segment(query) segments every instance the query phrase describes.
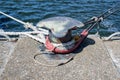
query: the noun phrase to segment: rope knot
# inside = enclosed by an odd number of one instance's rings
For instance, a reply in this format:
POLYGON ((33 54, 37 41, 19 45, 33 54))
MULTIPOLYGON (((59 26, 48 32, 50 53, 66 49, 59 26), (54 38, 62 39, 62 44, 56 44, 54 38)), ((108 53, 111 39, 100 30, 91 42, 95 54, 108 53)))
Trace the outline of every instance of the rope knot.
POLYGON ((28 23, 24 24, 24 26, 26 29, 31 28, 32 25, 33 27, 33 23, 26 22, 28 23))
POLYGON ((32 23, 27 22, 27 23, 24 24, 24 26, 27 30, 29 28, 35 31, 38 31, 36 27, 32 25, 34 24, 32 23))

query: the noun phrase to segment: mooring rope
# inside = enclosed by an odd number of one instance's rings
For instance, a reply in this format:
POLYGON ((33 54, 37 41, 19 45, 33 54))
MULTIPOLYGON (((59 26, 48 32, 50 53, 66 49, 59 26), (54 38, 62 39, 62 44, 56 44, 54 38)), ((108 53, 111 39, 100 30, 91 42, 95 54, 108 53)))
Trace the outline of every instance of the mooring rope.
MULTIPOLYGON (((0 10, 0 14, 2 14, 7 17, 14 20, 15 21, 24 25, 25 28, 29 28, 33 30, 34 31, 38 31, 37 27, 35 26, 33 26, 33 24, 28 22, 24 22, 20 20, 9 15, 1 11, 0 10)), ((39 31, 42 31, 48 33, 48 30, 47 30, 40 28, 39 27, 39 31)))
POLYGON ((57 64, 46 64, 41 62, 36 59, 36 57, 44 54, 52 54, 50 53, 40 53, 35 55, 34 54, 34 58, 31 58, 34 62, 40 65, 48 67, 56 67, 64 65, 73 60, 75 55, 68 59, 69 60, 63 60, 65 61, 57 64))
POLYGON ((0 35, 6 34, 4 35, 16 35, 29 34, 41 34, 48 35, 48 33, 37 31, 30 31, 26 32, 0 32, 0 35))
POLYGON ((46 33, 38 31, 34 31, 24 32, 6 32, 2 31, 1 30, 0 35, 3 36, 9 40, 12 39, 8 36, 10 35, 14 35, 15 36, 20 35, 24 35, 29 37, 39 42, 45 43, 45 40, 44 37, 45 39, 44 35, 49 35, 46 33), (39 34, 39 35, 38 36, 38 34, 39 34))
POLYGON ((44 35, 48 35, 49 33, 49 31, 45 29, 39 28, 39 31, 36 26, 33 26, 33 24, 28 22, 24 22, 7 14, 1 11, 0 10, 0 14, 2 14, 6 16, 11 19, 13 19, 13 20, 18 22, 24 25, 25 28, 29 28, 33 30, 34 31, 28 32, 3 32, 5 31, 0 32, 0 35, 5 37, 6 38, 10 40, 10 37, 7 35, 25 35, 32 38, 33 39, 37 40, 37 41, 45 43, 43 42, 45 42, 44 37, 44 35), (34 36, 31 34, 39 34, 39 37, 34 35, 34 36), (41 38, 40 39, 40 37, 41 37, 41 38), (42 40, 42 38, 43 38, 43 39, 42 40))
POLYGON ((26 23, 22 21, 11 16, 2 12, 1 10, 0 13, 1 14, 2 14, 14 20, 15 21, 16 21, 26 26, 23 27, 27 28, 31 28, 33 30, 37 31, 37 28, 33 27, 30 23, 26 23))
POLYGON ((116 32, 110 35, 110 36, 105 39, 105 40, 109 40, 113 37, 117 35, 120 35, 120 32, 116 32))

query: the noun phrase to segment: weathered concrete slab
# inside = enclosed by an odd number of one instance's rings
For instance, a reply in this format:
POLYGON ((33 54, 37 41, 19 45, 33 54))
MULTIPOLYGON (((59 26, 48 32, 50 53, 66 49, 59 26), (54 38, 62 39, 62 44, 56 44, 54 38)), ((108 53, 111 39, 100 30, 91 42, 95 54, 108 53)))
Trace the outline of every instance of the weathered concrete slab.
POLYGON ((112 59, 115 64, 115 65, 118 69, 119 73, 120 71, 120 40, 114 40, 112 41, 105 41, 104 43, 106 47, 107 48, 110 55, 112 59))
POLYGON ((6 65, 9 60, 10 55, 13 53, 15 45, 15 43, 11 42, 1 41, 0 44, 0 76, 2 74, 3 70, 4 70, 6 65))
POLYGON ((37 63, 31 59, 36 53, 40 53, 39 48, 38 49, 39 45, 40 44, 33 40, 28 38, 24 38, 19 40, 14 52, 11 57, 11 58, 6 66, 6 67, 3 74, 1 76, 1 80, 120 80, 119 74, 117 71, 117 70, 113 64, 111 59, 101 40, 99 38, 91 37, 90 38, 92 39, 86 39, 81 48, 79 54, 76 55, 74 59, 70 62, 64 65, 57 67, 49 67, 43 66, 37 63), (95 40, 95 44, 93 46, 93 44, 95 40))

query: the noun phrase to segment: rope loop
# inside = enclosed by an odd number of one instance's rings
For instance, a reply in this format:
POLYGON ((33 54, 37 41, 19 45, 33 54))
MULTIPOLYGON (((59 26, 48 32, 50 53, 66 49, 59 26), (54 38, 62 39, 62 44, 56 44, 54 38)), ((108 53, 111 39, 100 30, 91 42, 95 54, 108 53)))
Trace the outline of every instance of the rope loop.
POLYGON ((95 16, 94 15, 91 19, 95 21, 99 20, 97 19, 99 18, 95 16))

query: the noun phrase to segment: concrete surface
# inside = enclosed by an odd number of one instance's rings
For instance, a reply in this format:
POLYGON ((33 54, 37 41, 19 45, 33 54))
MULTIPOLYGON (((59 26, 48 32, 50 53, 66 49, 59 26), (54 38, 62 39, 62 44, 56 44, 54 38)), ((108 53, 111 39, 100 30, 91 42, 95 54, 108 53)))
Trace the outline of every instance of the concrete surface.
POLYGON ((107 41, 104 42, 106 48, 107 48, 110 55, 112 59, 115 64, 115 65, 117 68, 120 74, 120 38, 119 40, 107 41))
POLYGON ((9 60, 10 55, 13 53, 15 45, 15 43, 11 42, 1 41, 0 44, 0 76, 4 70, 6 65, 9 60))
POLYGON ((115 67, 113 62, 104 44, 100 39, 93 36, 90 36, 89 38, 84 41, 84 42, 76 52, 77 53, 73 60, 66 64, 61 66, 55 67, 51 67, 43 66, 37 63, 33 60, 33 56, 37 53, 40 53, 39 47, 39 43, 29 38, 23 38, 18 40, 16 47, 14 51, 10 57, 10 59, 7 64, 4 71, 1 76, 0 79, 3 80, 120 80, 120 76, 118 72, 116 67, 115 67))

